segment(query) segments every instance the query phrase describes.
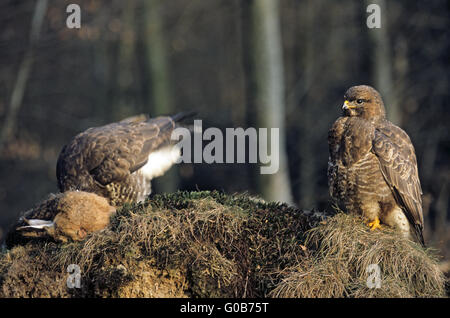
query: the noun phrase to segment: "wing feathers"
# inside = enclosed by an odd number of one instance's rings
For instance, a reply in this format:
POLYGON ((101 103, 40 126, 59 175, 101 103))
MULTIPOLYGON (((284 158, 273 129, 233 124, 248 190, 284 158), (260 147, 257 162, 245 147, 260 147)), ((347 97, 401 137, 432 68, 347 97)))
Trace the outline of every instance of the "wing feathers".
POLYGON ((374 138, 372 151, 375 153, 379 160, 381 169, 386 181, 393 190, 398 203, 403 209, 410 222, 415 226, 417 234, 421 237, 423 226, 422 199, 421 196, 422 192, 418 175, 417 162, 413 146, 407 134, 398 127, 386 121, 384 125, 376 129, 374 138))
POLYGON ((149 154, 171 143, 170 137, 173 130, 176 126, 176 122, 190 115, 189 113, 182 113, 173 117, 163 116, 149 119, 146 115, 140 115, 128 118, 121 121, 100 127, 91 128, 76 136, 68 145, 63 148, 57 163, 57 174, 60 190, 65 191, 69 188, 82 189, 83 187, 76 184, 76 180, 92 177, 98 185, 103 186, 115 181, 127 179, 129 175, 143 167, 148 162, 149 154), (67 187, 66 181, 72 179, 72 183, 67 187))

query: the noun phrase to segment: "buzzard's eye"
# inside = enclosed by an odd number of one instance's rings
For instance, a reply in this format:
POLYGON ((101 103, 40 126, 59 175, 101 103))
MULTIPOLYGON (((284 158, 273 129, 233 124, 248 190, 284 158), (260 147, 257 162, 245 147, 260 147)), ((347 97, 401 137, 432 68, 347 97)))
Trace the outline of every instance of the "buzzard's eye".
POLYGON ((363 102, 363 100, 361 99, 357 99, 357 103, 360 104, 364 103, 363 102))

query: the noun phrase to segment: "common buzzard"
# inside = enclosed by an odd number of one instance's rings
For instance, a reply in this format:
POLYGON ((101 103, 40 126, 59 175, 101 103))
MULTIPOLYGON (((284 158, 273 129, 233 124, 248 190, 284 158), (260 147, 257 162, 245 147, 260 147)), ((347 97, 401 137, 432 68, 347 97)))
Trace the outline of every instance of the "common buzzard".
POLYGON ((347 211, 359 214, 366 218, 372 231, 380 226, 380 222, 400 230, 403 235, 412 238, 416 238, 424 246, 423 232, 422 193, 414 148, 407 134, 401 129, 386 119, 384 104, 380 95, 375 89, 369 86, 362 85, 352 87, 344 94, 343 116, 337 119, 329 131, 328 139, 329 147, 328 177, 330 194, 339 206, 347 211))
POLYGON ((150 182, 153 178, 163 175, 176 161, 180 155, 180 151, 170 139, 177 122, 194 114, 192 113, 180 113, 173 116, 163 116, 150 119, 143 115, 133 117, 114 123, 99 127, 90 128, 74 137, 62 150, 57 161, 57 177, 59 189, 62 192, 73 190, 85 191, 95 193, 108 199, 113 206, 119 206, 127 202, 136 202, 144 200, 151 193, 151 186, 150 182))

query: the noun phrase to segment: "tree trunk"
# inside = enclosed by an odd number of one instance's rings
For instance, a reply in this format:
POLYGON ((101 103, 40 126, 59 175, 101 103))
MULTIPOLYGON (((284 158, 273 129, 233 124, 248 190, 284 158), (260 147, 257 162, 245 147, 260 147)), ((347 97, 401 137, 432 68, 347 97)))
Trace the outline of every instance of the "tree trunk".
MULTIPOLYGON (((273 146, 278 146, 279 152, 279 169, 277 173, 264 175, 258 173, 258 183, 261 194, 267 200, 292 203, 292 198, 285 145, 285 115, 284 76, 280 26, 278 7, 278 2, 270 0, 254 0, 248 2, 246 8, 249 22, 244 24, 244 38, 248 41, 246 53, 246 60, 249 64, 247 70, 250 83, 247 88, 252 91, 247 92, 250 105, 254 106, 252 115, 258 128, 268 128, 269 133, 271 128, 279 128, 279 133, 278 145, 272 145, 272 151, 277 149, 273 146)), ((270 134, 267 139, 270 146, 270 134)))
MULTIPOLYGON (((151 112, 152 116, 173 113, 173 101, 171 91, 171 85, 169 73, 169 67, 163 25, 161 9, 164 2, 160 0, 143 0, 144 7, 145 31, 145 48, 147 61, 146 66, 149 80, 148 89, 151 93, 150 101, 151 105, 151 112)), ((173 192, 177 190, 179 182, 177 165, 175 165, 162 177, 153 182, 158 192, 173 192)))
POLYGON ((401 109, 396 97, 396 92, 393 77, 393 61, 391 53, 391 49, 389 41, 388 28, 387 8, 385 0, 366 0, 365 2, 366 6, 373 3, 378 5, 381 9, 381 27, 379 28, 368 29, 369 36, 372 46, 372 71, 374 86, 379 91, 383 98, 385 105, 388 119, 394 123, 400 125, 401 123, 401 109))
POLYGON ((300 65, 303 72, 303 85, 305 89, 305 95, 304 99, 298 107, 302 110, 297 112, 299 127, 298 143, 299 153, 299 192, 298 197, 301 208, 312 208, 315 202, 316 174, 316 163, 315 158, 312 154, 314 153, 314 142, 316 138, 315 131, 311 130, 312 123, 315 121, 315 109, 314 104, 316 101, 311 96, 313 93, 312 88, 317 67, 316 64, 317 59, 315 26, 317 11, 317 0, 311 0, 304 3, 302 9, 306 10, 304 14, 299 12, 299 15, 303 16, 306 22, 305 29, 305 40, 302 42, 303 46, 302 50, 304 55, 303 63, 300 65))
POLYGON ((17 116, 23 101, 28 79, 31 71, 34 59, 34 50, 39 38, 41 29, 47 8, 48 0, 37 0, 35 7, 31 24, 30 37, 29 43, 23 59, 19 67, 17 78, 12 92, 8 110, 3 127, 0 134, 0 151, 4 145, 11 137, 14 132, 17 120, 17 116))
POLYGON ((136 84, 134 76, 134 72, 133 65, 135 57, 135 40, 133 32, 133 26, 136 15, 136 4, 135 0, 129 0, 124 3, 123 10, 121 14, 122 26, 118 43, 117 61, 118 65, 117 74, 117 98, 115 101, 116 105, 115 106, 116 117, 121 118, 134 115, 136 112, 138 101, 133 97, 136 84))

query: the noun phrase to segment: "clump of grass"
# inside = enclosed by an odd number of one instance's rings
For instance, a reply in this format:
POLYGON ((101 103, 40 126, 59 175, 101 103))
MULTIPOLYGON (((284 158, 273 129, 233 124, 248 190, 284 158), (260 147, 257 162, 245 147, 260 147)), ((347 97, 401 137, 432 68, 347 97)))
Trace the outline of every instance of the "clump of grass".
POLYGON ((311 251, 311 256, 293 267, 284 271, 284 277, 282 281, 269 295, 276 297, 438 297, 445 296, 444 279, 443 273, 439 270, 435 252, 430 249, 425 249, 388 228, 384 228, 380 231, 371 232, 361 218, 345 214, 339 213, 322 224, 309 231, 306 244, 311 251), (380 286, 376 289, 375 280, 375 270, 371 264, 375 264, 380 270, 380 286))

